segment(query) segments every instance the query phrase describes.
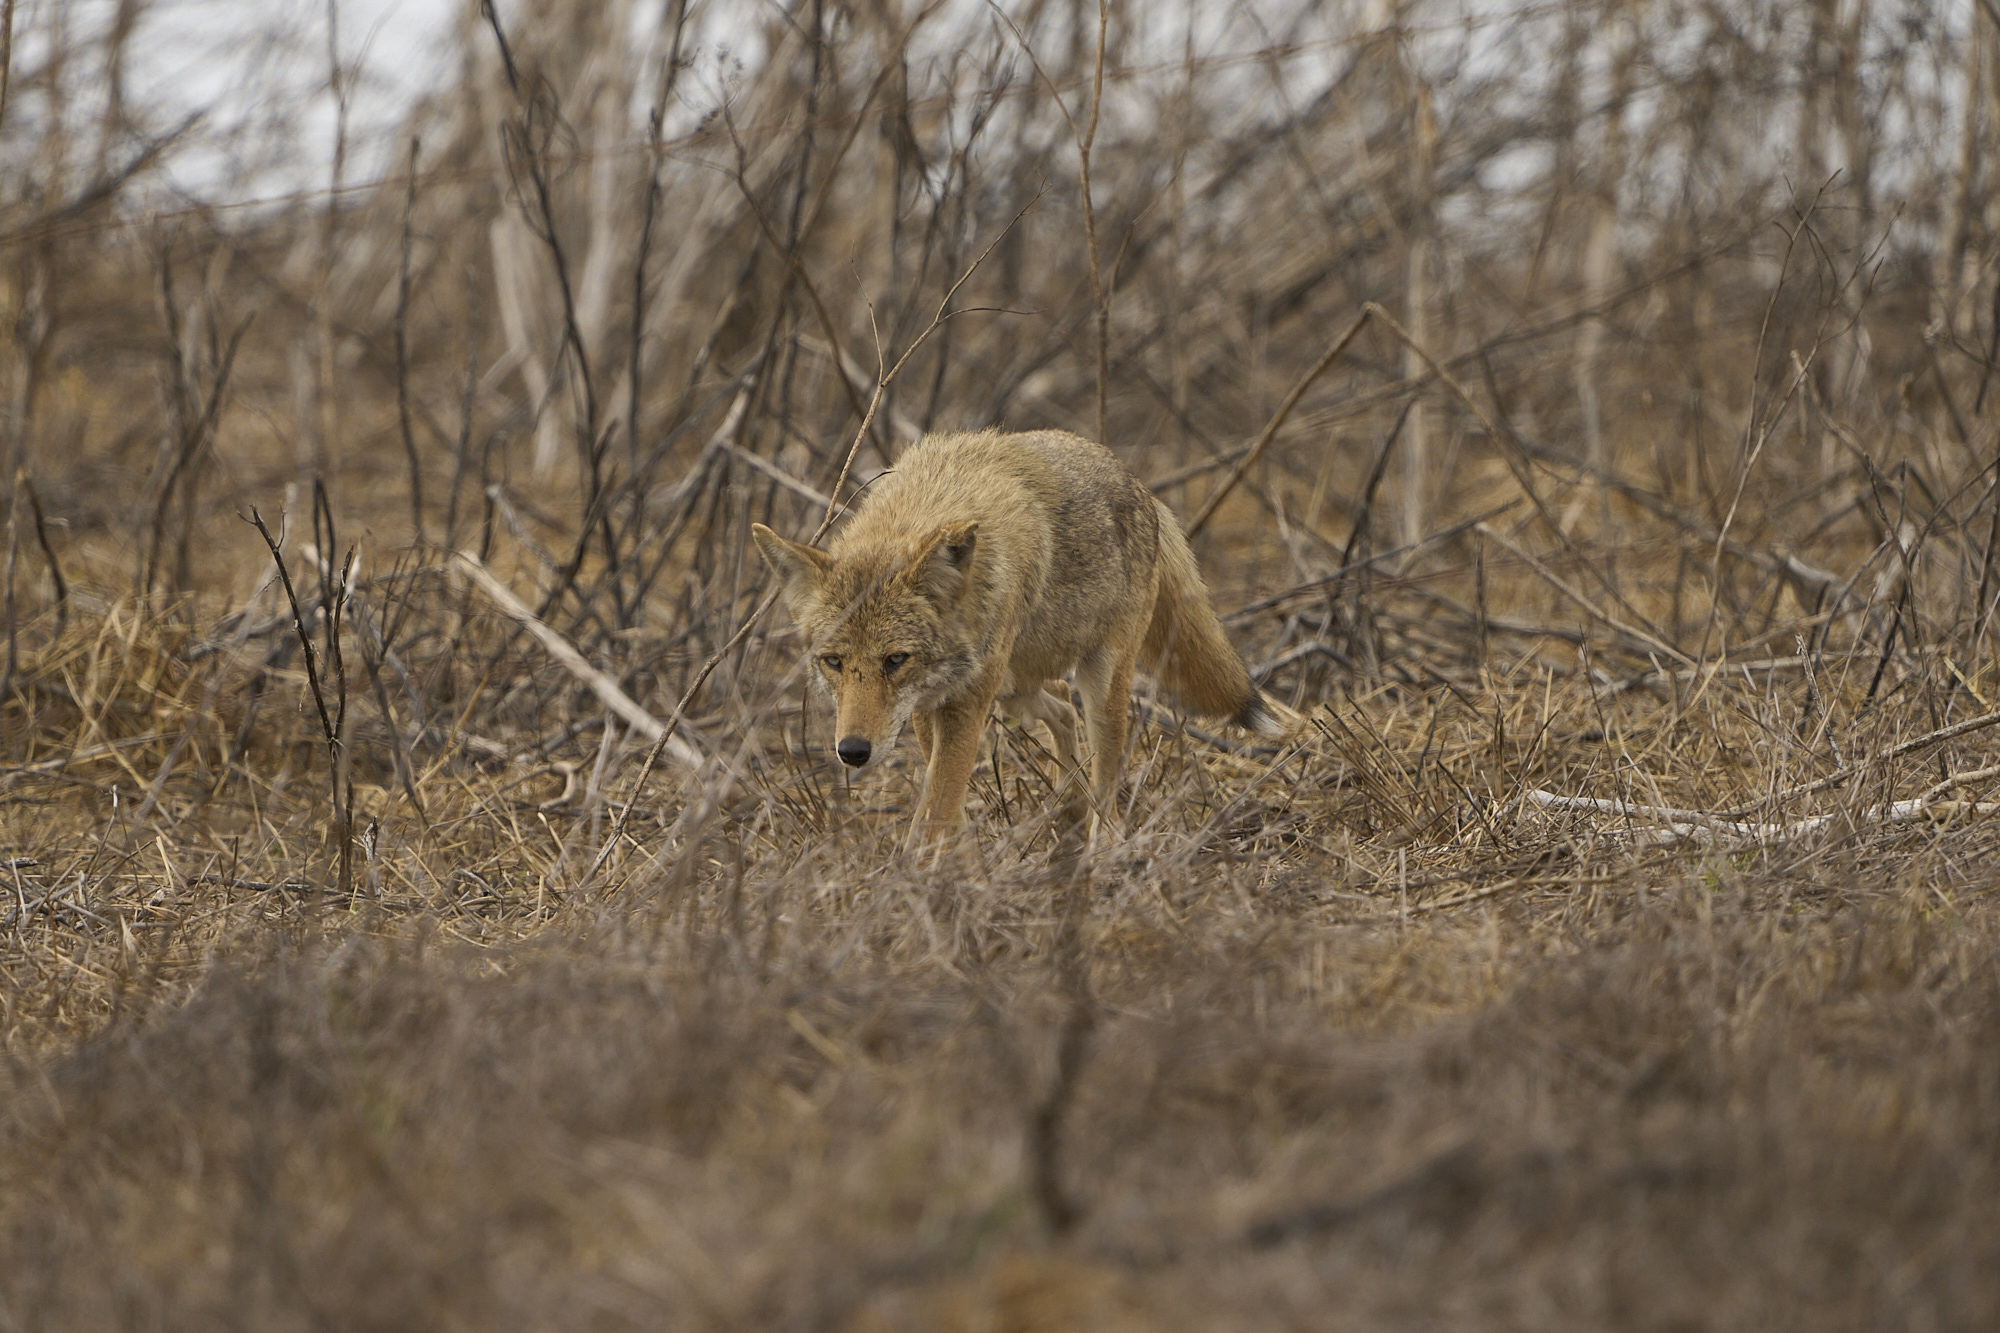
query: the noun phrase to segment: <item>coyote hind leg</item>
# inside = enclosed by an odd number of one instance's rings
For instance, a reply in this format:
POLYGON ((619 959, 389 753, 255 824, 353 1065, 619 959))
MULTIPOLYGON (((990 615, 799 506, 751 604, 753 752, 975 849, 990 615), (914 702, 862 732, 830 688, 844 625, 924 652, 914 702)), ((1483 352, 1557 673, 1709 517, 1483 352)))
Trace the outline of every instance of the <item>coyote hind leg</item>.
POLYGON ((1080 820, 1086 812, 1085 781, 1079 768, 1076 742, 1077 718, 1075 710, 1065 697, 1068 688, 1060 681, 1051 681, 1003 700, 999 710, 1024 721, 1041 721, 1049 731, 1058 763, 1055 791, 1065 810, 1065 819, 1071 823, 1080 820))
POLYGON ((1133 636, 1131 649, 1106 651, 1087 658, 1078 665, 1077 676, 1091 749, 1093 831, 1118 824, 1118 789, 1129 725, 1129 697, 1137 655, 1137 636, 1133 636))

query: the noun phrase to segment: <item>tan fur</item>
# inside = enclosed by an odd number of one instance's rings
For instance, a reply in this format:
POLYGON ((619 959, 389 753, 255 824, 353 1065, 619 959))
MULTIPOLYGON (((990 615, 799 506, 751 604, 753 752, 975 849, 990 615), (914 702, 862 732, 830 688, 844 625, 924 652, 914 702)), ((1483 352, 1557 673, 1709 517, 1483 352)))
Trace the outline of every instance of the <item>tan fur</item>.
POLYGON ((879 761, 911 723, 928 764, 918 827, 957 823, 987 717, 992 708, 1048 727, 1064 769, 1075 768, 1075 716, 1061 678, 1074 670, 1092 751, 1091 786, 1099 815, 1112 814, 1126 739, 1131 677, 1141 659, 1174 699, 1192 711, 1268 731, 1276 726, 1216 618, 1192 554, 1173 517, 1106 448, 1076 436, 1053 432, 932 435, 919 442, 883 477, 825 553, 785 540, 761 524, 752 529, 761 554, 785 582, 787 604, 808 640, 808 660, 836 703, 836 746, 848 763, 879 761))

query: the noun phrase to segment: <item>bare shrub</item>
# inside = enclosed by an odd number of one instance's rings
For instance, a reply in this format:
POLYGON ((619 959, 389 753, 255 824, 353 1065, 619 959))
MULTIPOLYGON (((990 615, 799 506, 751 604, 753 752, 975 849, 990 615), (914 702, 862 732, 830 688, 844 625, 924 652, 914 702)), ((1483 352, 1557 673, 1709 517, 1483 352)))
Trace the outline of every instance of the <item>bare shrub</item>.
POLYGON ((0 430, 5 430, 7 660, 0 688, 0 1326, 992 1328, 1317 1326, 1982 1327, 1996 1317, 1994 893, 2000 413, 1993 15, 1915 0, 1781 7, 1611 1, 1550 6, 793 6, 756 12, 667 4, 466 6, 442 84, 378 139, 355 114, 368 59, 337 4, 260 39, 321 62, 332 156, 300 167, 304 108, 185 121, 135 95, 124 72, 158 16, 141 6, 13 8, 0 117, 0 430), (1018 726, 996 726, 969 797, 975 845, 936 867, 899 852, 913 766, 849 783, 747 539, 752 522, 812 534, 931 428, 1096 430, 1189 524, 1227 626, 1266 691, 1305 718, 1282 746, 1188 727, 1139 690, 1123 838, 1079 850, 1049 826, 1053 758, 1018 726))

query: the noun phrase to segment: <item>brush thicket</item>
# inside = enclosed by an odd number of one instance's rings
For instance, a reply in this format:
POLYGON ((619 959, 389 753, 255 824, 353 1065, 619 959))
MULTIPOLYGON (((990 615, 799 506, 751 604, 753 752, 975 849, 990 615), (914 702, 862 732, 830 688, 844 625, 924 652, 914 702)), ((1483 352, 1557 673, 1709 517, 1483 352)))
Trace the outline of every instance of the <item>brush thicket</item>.
POLYGON ((449 89, 413 112, 382 177, 253 208, 156 207, 163 170, 214 130, 147 140, 143 113, 68 96, 52 53, 101 62, 133 38, 23 13, 7 110, 0 304, 8 496, 6 658, 0 713, 0 1328, 250 1325, 755 1328, 1984 1326, 2000 1312, 2000 1017, 1993 863, 2000 738, 1991 159, 1993 24, 1911 2, 1793 15, 1578 3, 1480 18, 1413 2, 1361 19, 1313 5, 1247 18, 1197 6, 1186 45, 1130 9, 793 6, 753 34, 670 2, 654 28, 532 2, 464 25, 449 89), (1304 719, 1283 742, 1185 723, 1140 691, 1122 837, 1081 849, 1050 824, 1051 759, 1035 736, 996 724, 968 801, 974 841, 938 868, 902 853, 916 756, 851 783, 747 537, 753 521, 805 538, 927 430, 995 424, 1099 432, 1189 522, 1226 626, 1268 695, 1304 719))

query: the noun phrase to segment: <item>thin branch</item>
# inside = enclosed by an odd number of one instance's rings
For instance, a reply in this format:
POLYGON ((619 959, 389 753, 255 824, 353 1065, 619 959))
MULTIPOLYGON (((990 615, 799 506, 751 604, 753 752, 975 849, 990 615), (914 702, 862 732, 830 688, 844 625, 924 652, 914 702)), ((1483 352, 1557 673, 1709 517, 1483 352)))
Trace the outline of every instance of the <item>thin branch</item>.
POLYGON ((1696 666, 1695 660, 1663 640, 1643 630, 1627 625, 1599 609, 1580 592, 1562 579, 1531 554, 1489 524, 1482 522, 1474 530, 1499 544, 1524 562, 1539 576, 1582 610, 1608 627, 1653 649, 1668 655, 1688 667, 1696 666))
MULTIPOLYGON (((654 741, 684 767, 699 771, 706 758, 688 743, 671 734, 671 730, 630 697, 612 677, 591 665, 575 647, 541 620, 475 556, 463 551, 454 553, 454 562, 505 614, 526 629, 562 667, 593 690, 604 703, 641 734, 654 741)), ((683 710, 677 708, 673 719, 677 722, 683 710)))
POLYGON ((294 628, 304 652, 309 688, 315 704, 328 748, 330 772, 337 775, 340 743, 339 730, 327 708, 322 682, 319 662, 292 579, 278 543, 265 524, 258 510, 253 507, 250 513, 250 520, 265 541, 279 573, 292 613, 294 628))
POLYGON ((424 540, 423 504, 421 466, 412 428, 409 387, 409 352, 407 325, 411 280, 410 272, 413 243, 413 217, 416 204, 420 139, 413 135, 409 149, 409 179, 402 228, 397 306, 394 321, 397 401, 400 431, 410 474, 410 501, 414 535, 419 544, 424 540))
POLYGON ((1191 539, 1198 535, 1223 501, 1261 457, 1298 403, 1311 387, 1345 352, 1367 323, 1376 307, 1371 302, 1318 361, 1298 379, 1250 448, 1231 473, 1208 497, 1199 513, 1186 527, 1186 536, 1191 539))
POLYGON ((54 589, 57 605, 55 637, 60 640, 67 625, 69 613, 69 587, 47 532, 47 524, 41 500, 31 478, 24 471, 19 476, 17 483, 25 493, 30 504, 37 540, 47 563, 54 589))
POLYGON ((11 81, 11 66, 16 0, 0 0, 0 126, 4 126, 4 118, 11 81))
POLYGON ((1897 745, 1879 755, 1871 756, 1814 781, 1786 789, 1770 796, 1716 813, 1718 818, 1732 819, 1800 797, 1831 789, 1879 767, 1886 762, 1924 748, 2000 723, 2000 710, 1994 710, 1936 730, 1897 745))
POLYGON ((1087 254, 1093 306, 1097 327, 1097 375, 1096 390, 1097 440, 1107 444, 1108 304, 1102 283, 1090 169, 1091 155, 1100 115, 1108 12, 1106 0, 1098 0, 1098 38, 1093 74, 1093 91, 1087 127, 1079 128, 1053 80, 1041 64, 1030 43, 1009 14, 994 0, 988 0, 989 6, 1009 28, 1044 84, 1068 127, 1078 148, 1081 201, 1085 224, 1087 254))

